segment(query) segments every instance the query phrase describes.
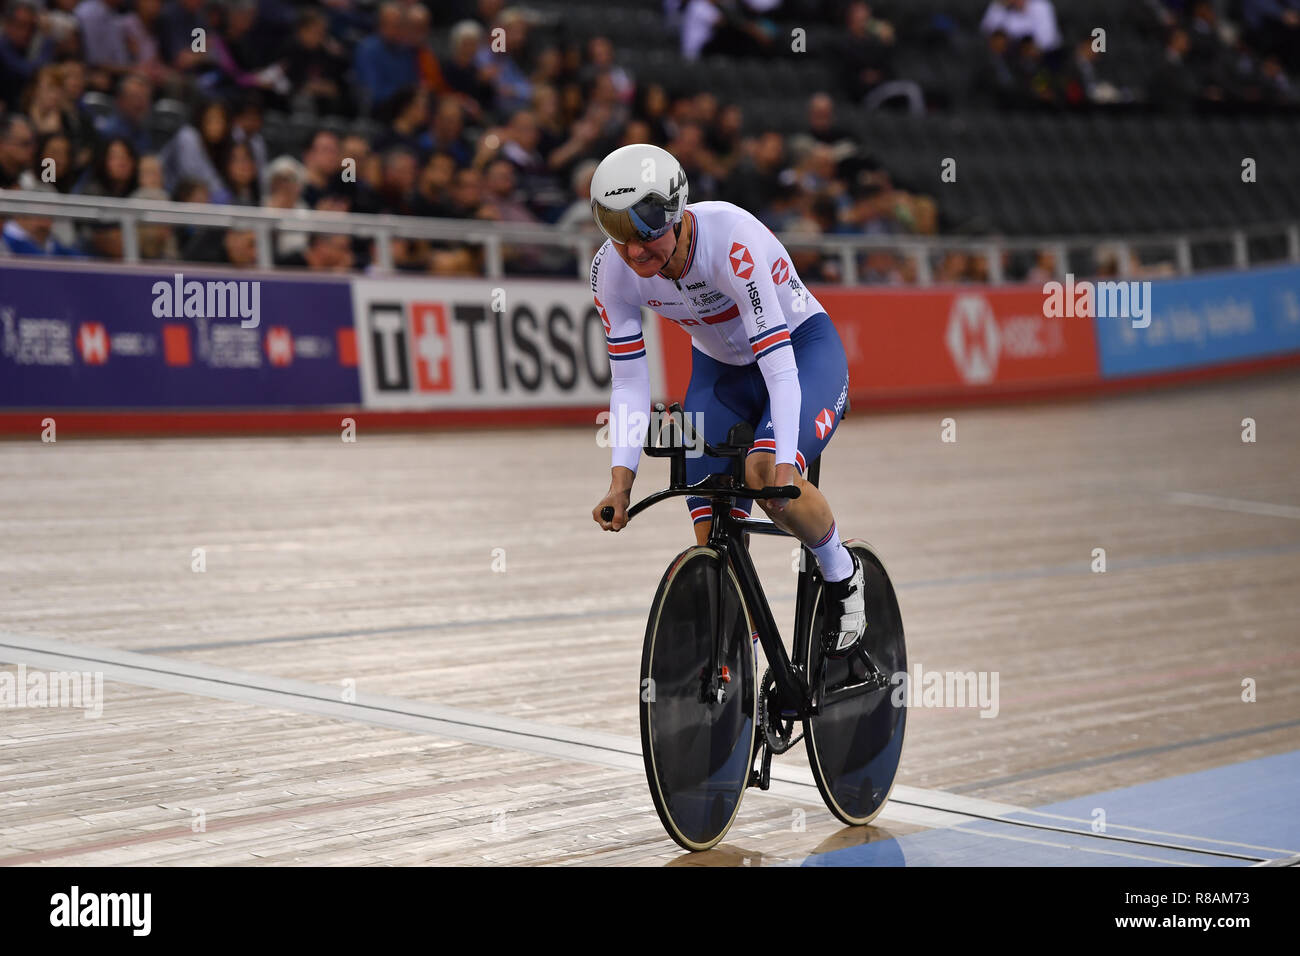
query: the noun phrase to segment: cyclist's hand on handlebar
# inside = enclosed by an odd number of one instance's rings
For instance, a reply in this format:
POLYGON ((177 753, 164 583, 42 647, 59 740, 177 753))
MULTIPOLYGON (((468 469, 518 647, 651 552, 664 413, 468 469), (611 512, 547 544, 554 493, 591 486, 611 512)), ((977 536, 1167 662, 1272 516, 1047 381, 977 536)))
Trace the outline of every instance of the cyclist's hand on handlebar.
MULTIPOLYGON (((781 463, 776 466, 773 483, 774 487, 782 487, 796 484, 796 469, 794 463, 781 463)), ((768 501, 769 510, 782 515, 788 508, 791 500, 787 498, 775 498, 768 501)))
POLYGON ((627 525, 629 519, 627 512, 630 502, 630 492, 626 490, 611 489, 592 511, 593 518, 604 530, 617 532, 627 525), (612 520, 606 520, 602 513, 607 507, 613 510, 612 520))

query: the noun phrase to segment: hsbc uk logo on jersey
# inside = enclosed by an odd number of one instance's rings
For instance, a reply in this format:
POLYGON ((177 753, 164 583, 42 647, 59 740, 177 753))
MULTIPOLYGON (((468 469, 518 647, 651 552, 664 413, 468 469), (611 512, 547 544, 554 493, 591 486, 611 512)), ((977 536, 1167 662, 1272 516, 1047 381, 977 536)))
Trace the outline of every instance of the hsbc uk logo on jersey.
POLYGON ((747 247, 739 242, 734 242, 729 253, 729 260, 732 271, 739 278, 743 280, 749 280, 754 268, 754 261, 747 247))
POLYGON ((353 287, 364 402, 374 407, 417 408, 534 405, 543 398, 556 404, 597 404, 606 398, 610 375, 606 339, 608 321, 586 296, 537 290, 528 284, 511 285, 508 298, 503 289, 484 289, 480 298, 472 288, 463 296, 429 298, 429 285, 409 284, 406 296, 389 284, 364 280, 353 287))

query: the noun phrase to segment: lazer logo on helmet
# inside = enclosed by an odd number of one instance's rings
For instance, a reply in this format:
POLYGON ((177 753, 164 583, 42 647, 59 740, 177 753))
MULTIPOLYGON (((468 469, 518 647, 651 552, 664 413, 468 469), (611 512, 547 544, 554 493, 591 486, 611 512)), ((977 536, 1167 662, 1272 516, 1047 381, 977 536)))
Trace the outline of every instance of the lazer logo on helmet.
POLYGON ((636 187, 623 187, 617 189, 609 190, 604 193, 604 197, 608 197, 618 195, 634 192, 636 187))
POLYGON ((669 184, 669 194, 670 198, 675 197, 686 181, 684 170, 679 169, 677 175, 669 184))

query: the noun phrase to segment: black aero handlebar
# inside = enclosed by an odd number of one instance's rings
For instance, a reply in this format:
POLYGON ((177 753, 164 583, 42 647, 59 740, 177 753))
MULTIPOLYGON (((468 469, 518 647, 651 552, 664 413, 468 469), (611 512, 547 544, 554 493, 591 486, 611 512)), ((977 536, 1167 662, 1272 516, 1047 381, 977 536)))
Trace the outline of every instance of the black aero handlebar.
MULTIPOLYGON (((761 489, 753 489, 742 486, 730 488, 709 487, 701 485, 669 489, 651 495, 629 508, 628 515, 629 520, 638 513, 666 498, 691 495, 710 499, 725 498, 745 498, 754 500, 787 499, 798 499, 802 492, 795 485, 779 486, 767 486, 761 489)), ((612 521, 616 510, 611 506, 606 506, 599 512, 603 521, 612 521)))
MULTIPOLYGON (((659 447, 651 445, 651 436, 648 431, 643 449, 651 457, 671 457, 670 488, 650 495, 628 509, 628 519, 666 498, 691 495, 714 500, 721 498, 747 498, 752 500, 797 499, 801 493, 796 485, 769 486, 759 489, 749 488, 725 475, 712 475, 695 485, 685 484, 685 442, 689 438, 692 447, 702 447, 704 454, 719 458, 734 458, 737 476, 741 462, 753 445, 753 427, 745 422, 736 423, 729 432, 727 442, 718 446, 711 445, 702 439, 686 419, 679 404, 674 402, 667 409, 660 403, 653 407, 657 413, 670 412, 680 426, 683 443, 672 447, 659 447)), ((615 514, 614 506, 604 506, 599 514, 604 522, 612 521, 615 514)))

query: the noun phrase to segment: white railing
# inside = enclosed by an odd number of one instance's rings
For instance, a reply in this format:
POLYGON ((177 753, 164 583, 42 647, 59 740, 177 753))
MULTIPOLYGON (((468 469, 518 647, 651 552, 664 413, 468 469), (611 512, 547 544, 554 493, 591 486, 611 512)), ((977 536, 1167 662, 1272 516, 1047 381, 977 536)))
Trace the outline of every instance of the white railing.
MULTIPOLYGON (((138 227, 142 223, 242 229, 255 232, 259 267, 273 268, 272 243, 275 230, 342 234, 374 240, 374 273, 394 272, 390 241, 396 238, 433 240, 483 247, 485 276, 492 278, 504 277, 506 246, 546 246, 566 248, 576 255, 578 276, 583 277, 601 238, 594 226, 567 230, 550 225, 282 209, 81 196, 25 191, 0 191, 0 219, 18 215, 118 224, 122 230, 124 261, 140 263, 138 227)), ((1300 224, 1293 222, 1183 233, 1122 236, 1064 236, 1029 238, 824 235, 816 236, 785 234, 780 237, 790 250, 815 250, 839 260, 842 283, 851 285, 859 282, 859 254, 887 250, 913 259, 918 286, 934 283, 934 257, 953 251, 985 256, 990 284, 1004 283, 1003 253, 1052 251, 1058 275, 1074 271, 1070 259, 1079 250, 1108 246, 1115 252, 1120 277, 1131 275, 1135 249, 1161 249, 1174 273, 1193 273, 1193 247, 1202 244, 1228 247, 1233 265, 1240 270, 1251 267, 1250 240, 1255 238, 1285 239, 1286 260, 1300 263, 1300 224)))

